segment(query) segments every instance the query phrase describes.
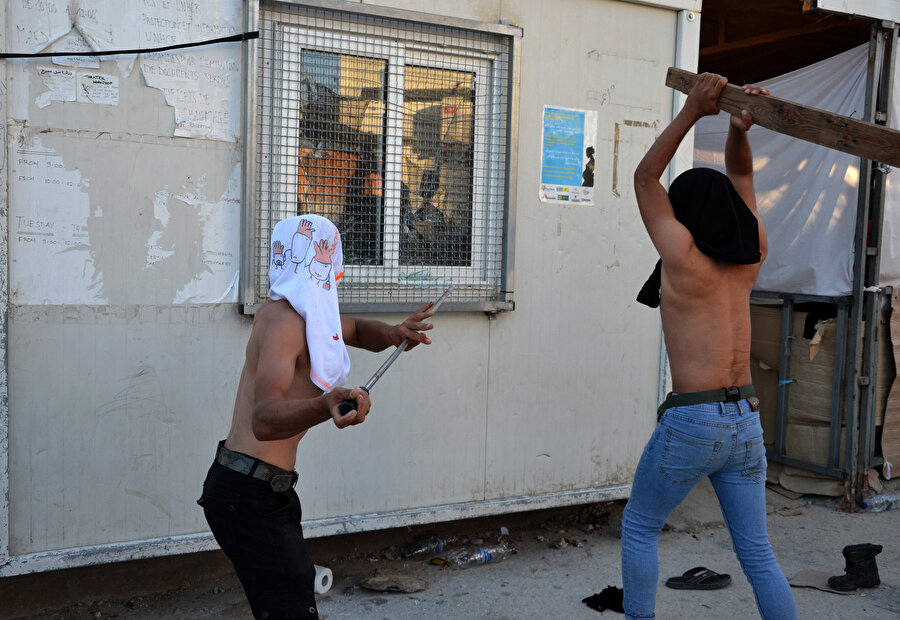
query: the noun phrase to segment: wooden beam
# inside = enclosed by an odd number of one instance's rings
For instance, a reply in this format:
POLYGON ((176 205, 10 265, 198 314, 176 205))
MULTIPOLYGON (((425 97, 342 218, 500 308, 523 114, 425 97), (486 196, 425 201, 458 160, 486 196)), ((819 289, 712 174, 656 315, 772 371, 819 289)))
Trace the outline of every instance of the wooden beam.
MULTIPOLYGON (((731 114, 739 114, 743 108, 752 114, 755 123, 776 132, 895 167, 900 167, 900 131, 766 95, 746 95, 739 86, 728 84, 722 92, 718 101, 720 109, 731 114)), ((692 90, 698 76, 694 73, 670 66, 666 79, 666 85, 687 94, 692 90)))
POLYGON ((726 42, 722 40, 720 35, 720 41, 713 45, 699 48, 701 57, 764 45, 795 38, 811 34, 844 27, 848 25, 849 21, 839 21, 829 20, 810 26, 801 26, 790 29, 777 31, 764 34, 726 42))

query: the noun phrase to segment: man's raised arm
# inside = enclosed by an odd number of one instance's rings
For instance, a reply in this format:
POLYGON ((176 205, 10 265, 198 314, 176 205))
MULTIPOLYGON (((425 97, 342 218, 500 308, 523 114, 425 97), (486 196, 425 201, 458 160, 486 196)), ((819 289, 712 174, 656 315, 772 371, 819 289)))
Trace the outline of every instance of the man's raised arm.
POLYGON ((399 346, 404 339, 409 339, 410 343, 405 350, 409 350, 421 343, 426 345, 431 344, 431 340, 422 332, 432 329, 433 325, 425 320, 434 315, 433 302, 427 302, 403 322, 397 325, 391 325, 381 321, 341 316, 343 339, 347 345, 375 352, 381 351, 391 346, 399 346))
MULTIPOLYGON (((742 110, 740 115, 732 115, 730 120, 729 131, 725 147, 725 157, 726 173, 741 197, 759 221, 760 250, 764 259, 767 253, 767 239, 764 226, 758 214, 753 179, 753 156, 747 133, 753 124, 752 115, 746 110, 742 110)), ((758 86, 750 85, 745 85, 742 90, 748 95, 770 95, 769 91, 758 86)))
POLYGON ((693 243, 691 235, 675 218, 670 201, 660 179, 684 138, 697 121, 704 116, 718 114, 717 100, 728 79, 714 74, 705 73, 699 76, 682 109, 660 135, 637 166, 634 175, 634 184, 636 196, 642 219, 654 245, 664 261, 682 256, 693 243))

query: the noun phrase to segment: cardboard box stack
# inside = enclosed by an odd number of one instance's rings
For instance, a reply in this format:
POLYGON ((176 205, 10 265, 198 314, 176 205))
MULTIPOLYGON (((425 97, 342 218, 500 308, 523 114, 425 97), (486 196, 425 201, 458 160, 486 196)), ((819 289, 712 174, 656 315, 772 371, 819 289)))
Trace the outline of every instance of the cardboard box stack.
MULTIPOLYGON (((813 338, 803 338, 808 313, 794 310, 786 436, 785 441, 786 456, 825 467, 828 456, 837 327, 836 318, 817 321, 813 338)), ((760 410, 766 446, 771 450, 775 443, 778 379, 780 362, 782 305, 751 305, 752 336, 751 353, 751 371, 761 404, 760 410)), ((792 491, 828 495, 843 495, 844 481, 805 470, 770 462, 769 479, 792 491)), ((876 426, 883 426, 888 395, 895 376, 887 321, 882 321, 878 332, 879 366, 876 388, 876 426)), ((841 438, 839 446, 839 468, 844 466, 844 434, 845 414, 843 401, 841 407, 841 438)))

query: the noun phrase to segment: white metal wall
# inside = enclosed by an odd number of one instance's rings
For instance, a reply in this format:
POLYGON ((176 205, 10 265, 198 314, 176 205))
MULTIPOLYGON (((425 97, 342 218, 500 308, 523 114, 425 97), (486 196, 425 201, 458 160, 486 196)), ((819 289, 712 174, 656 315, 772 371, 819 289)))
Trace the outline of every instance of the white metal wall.
MULTIPOLYGON (((104 59, 98 68, 73 68, 77 86, 88 72, 118 79, 116 104, 107 90, 88 100, 64 101, 71 76, 53 77, 51 59, 0 62, 0 122, 8 121, 7 167, 0 176, 0 206, 7 206, 9 269, 9 345, 8 409, 0 393, 0 451, 8 455, 8 476, 0 460, 0 483, 8 486, 8 507, 0 503, 0 575, 213 548, 196 500, 216 442, 225 435, 251 320, 238 314, 236 276, 240 249, 240 136, 229 136, 229 118, 200 118, 195 100, 227 94, 240 109, 240 86, 232 81, 241 44, 181 53, 176 61, 104 59), (42 244, 49 231, 64 247, 42 244)), ((630 189, 633 167, 672 115, 673 92, 663 86, 666 68, 676 62, 679 49, 696 49, 700 23, 675 9, 699 9, 699 1, 633 3, 611 0, 437 2, 398 0, 368 3, 488 22, 501 21, 523 27, 515 220, 515 311, 490 318, 480 313, 445 313, 435 319, 434 345, 401 358, 372 395, 375 409, 365 425, 342 431, 321 424, 301 442, 298 464, 306 534, 312 536, 624 497, 643 445, 652 428, 658 388, 659 328, 657 313, 637 306, 633 298, 655 261, 630 189), (545 104, 598 111, 594 206, 545 204, 538 200, 542 108, 545 104)), ((241 1, 218 2, 215 20, 149 11, 138 1, 82 0, 74 14, 95 46, 139 47, 142 23, 193 23, 185 32, 219 36, 240 21, 241 1), (102 39, 103 19, 109 15, 117 32, 135 32, 134 41, 102 39)), ((0 8, 0 41, 4 50, 20 51, 22 26, 0 8)), ((363 383, 382 358, 353 351, 350 383, 363 383)), ((56 25, 44 34, 53 39, 69 32, 56 25)), ((44 0, 64 10, 66 0, 44 0)))

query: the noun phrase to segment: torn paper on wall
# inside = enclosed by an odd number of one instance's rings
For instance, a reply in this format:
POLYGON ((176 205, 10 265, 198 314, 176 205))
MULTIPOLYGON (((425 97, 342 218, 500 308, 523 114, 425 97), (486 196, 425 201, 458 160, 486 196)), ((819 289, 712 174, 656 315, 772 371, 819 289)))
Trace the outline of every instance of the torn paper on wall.
MULTIPOLYGON (((105 51, 151 49, 178 44, 207 41, 239 33, 242 25, 240 0, 203 3, 191 0, 176 1, 148 0, 23 0, 10 6, 9 21, 17 26, 10 39, 12 52, 37 53, 49 48, 53 51, 105 51)), ((234 44, 221 44, 214 46, 203 46, 176 53, 146 53, 141 55, 141 66, 147 85, 162 91, 168 104, 175 108, 175 136, 201 138, 236 142, 240 128, 240 90, 241 46, 234 44)), ((122 77, 127 77, 131 72, 134 56, 114 56, 122 77)), ((111 89, 99 98, 86 94, 86 101, 114 106, 111 89)), ((83 65, 85 59, 56 57, 52 62, 62 65, 83 65)), ((52 95, 41 95, 35 103, 43 108, 56 99, 52 95)))
POLYGON ((12 1, 8 7, 9 38, 8 43, 10 51, 18 53, 39 53, 53 42, 69 33, 73 24, 70 14, 69 2, 66 0, 12 1))
POLYGON ((89 304, 106 303, 99 294, 87 230, 87 223, 90 212, 90 201, 85 187, 89 180, 82 179, 79 170, 69 170, 61 157, 35 139, 33 144, 21 144, 11 156, 10 181, 9 251, 10 257, 10 302, 17 305, 72 304, 89 304))
POLYGON ((195 208, 202 227, 202 253, 204 268, 176 294, 173 304, 192 303, 225 303, 238 301, 238 289, 240 256, 236 249, 240 247, 239 231, 240 225, 241 165, 236 164, 222 195, 211 201, 201 194, 180 194, 171 196, 195 208))
POLYGON ((59 101, 63 102, 76 100, 76 73, 72 69, 47 66, 39 66, 37 70, 38 75, 47 90, 39 95, 35 100, 35 105, 41 108, 48 106, 53 101, 59 101))
POLYGON ((238 46, 224 44, 199 50, 177 53, 143 54, 140 59, 140 66, 147 85, 162 91, 168 104, 175 109, 175 136, 211 139, 232 142, 236 142, 240 129, 240 55, 238 46))
POLYGON ((81 52, 88 53, 94 51, 77 31, 73 31, 55 42, 51 45, 49 51, 66 55, 52 57, 53 64, 60 66, 89 68, 98 69, 101 65, 98 57, 89 55, 77 56, 68 55, 81 52))
MULTIPOLYGON (((174 52, 141 54, 140 66, 147 85, 162 90, 167 103, 175 108, 176 136, 212 139, 233 142, 237 140, 240 120, 241 46, 232 44, 219 44, 174 52)), ((176 11, 143 5, 141 19, 141 39, 145 47, 214 39, 241 32, 240 3, 232 2, 229 8, 217 3, 211 5, 187 2, 176 4, 176 11)))
MULTIPOLYGON (((15 24, 15 29, 10 32, 10 51, 21 53, 37 53, 47 50, 57 52, 108 51, 138 48, 140 7, 142 3, 151 2, 156 4, 157 0, 20 0, 10 4, 8 18, 10 24, 15 24)), ((54 64, 69 66, 99 67, 99 60, 95 57, 53 57, 54 64)), ((114 56, 124 77, 130 73, 134 56, 114 56)))
MULTIPOLYGON (((81 52, 89 52, 93 51, 83 37, 77 32, 74 31, 57 41, 51 46, 50 51, 60 53, 70 54, 81 52)), ((98 57, 94 56, 71 56, 68 55, 51 57, 53 64, 61 66, 99 69, 100 65, 98 57)))

